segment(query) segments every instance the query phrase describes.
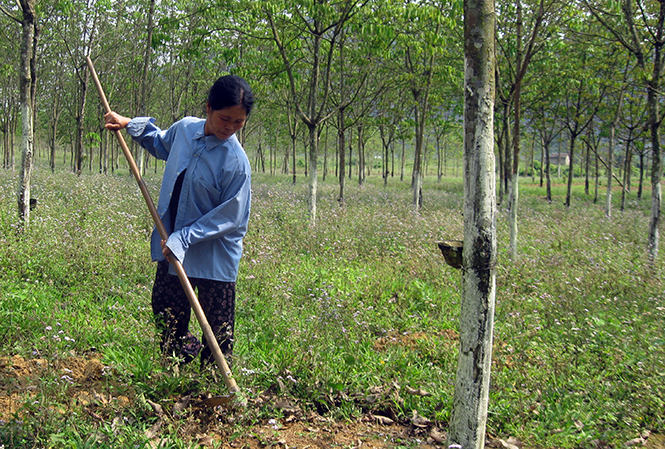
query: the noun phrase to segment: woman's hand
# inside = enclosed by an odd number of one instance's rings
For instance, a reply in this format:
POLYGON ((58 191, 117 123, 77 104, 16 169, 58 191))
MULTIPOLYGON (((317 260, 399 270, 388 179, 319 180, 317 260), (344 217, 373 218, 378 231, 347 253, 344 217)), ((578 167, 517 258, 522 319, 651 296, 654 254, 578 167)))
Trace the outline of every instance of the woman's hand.
POLYGON ((105 114, 104 117, 106 123, 105 128, 113 131, 120 130, 126 127, 131 120, 130 118, 126 117, 120 115, 112 111, 105 114))
POLYGON ((162 249, 162 253, 168 260, 168 257, 171 253, 172 254, 170 249, 166 245, 166 240, 161 240, 160 242, 162 249))

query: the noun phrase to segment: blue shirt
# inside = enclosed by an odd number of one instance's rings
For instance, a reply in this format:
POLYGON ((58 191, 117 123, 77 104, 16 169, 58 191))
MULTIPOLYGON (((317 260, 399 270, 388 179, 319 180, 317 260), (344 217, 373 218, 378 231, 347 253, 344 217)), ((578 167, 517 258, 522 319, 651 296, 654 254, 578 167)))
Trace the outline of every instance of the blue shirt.
MULTIPOLYGON (((251 199, 251 172, 248 159, 235 134, 226 140, 204 134, 205 119, 187 117, 175 123, 165 131, 154 125, 155 118, 138 117, 131 120, 126 129, 130 136, 155 157, 167 161, 160 191, 157 210, 169 235, 167 245, 190 277, 232 282, 236 282, 239 263, 242 253, 242 240, 247 230, 251 199), (183 170, 185 172, 173 229, 169 229, 172 221, 169 205, 175 182, 183 170)), ((164 260, 160 243, 161 238, 155 228, 151 240, 151 254, 154 261, 164 260)), ((176 274, 171 266, 170 274, 176 274)))

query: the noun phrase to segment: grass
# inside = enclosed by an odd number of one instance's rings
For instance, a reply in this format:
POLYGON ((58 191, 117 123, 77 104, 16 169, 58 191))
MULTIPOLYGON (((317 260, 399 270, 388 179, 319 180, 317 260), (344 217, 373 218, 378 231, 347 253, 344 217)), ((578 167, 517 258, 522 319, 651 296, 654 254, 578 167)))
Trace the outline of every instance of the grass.
MULTIPOLYGON (((460 272, 446 266, 435 242, 463 237, 461 179, 425 180, 424 208, 414 214, 408 183, 391 179, 386 189, 380 179, 370 178, 365 186, 347 182, 345 205, 337 201, 338 189, 332 181, 319 182, 318 224, 308 225, 305 180, 293 185, 290 176, 272 177, 258 173, 254 176, 252 217, 239 275, 234 372, 239 384, 250 396, 274 390, 297 400, 302 407, 339 420, 354 419, 369 411, 407 421, 415 410, 445 428, 450 415, 457 356, 460 272), (406 387, 427 390, 431 396, 407 395, 406 387)), ((631 196, 627 209, 606 220, 603 203, 595 205, 576 184, 570 209, 563 206, 565 188, 555 186, 553 203, 544 202, 544 190, 526 178, 520 183, 519 259, 509 259, 507 213, 500 208, 497 219, 499 243, 495 343, 488 430, 493 437, 516 437, 532 448, 618 447, 646 431, 665 434, 665 342, 662 333, 665 311, 662 262, 648 264, 645 250, 649 211, 648 191, 640 202, 631 196)), ((34 173, 33 195, 40 200, 28 229, 18 229, 15 214, 16 173, 0 172, 0 356, 47 360, 52 367, 73 357, 99 357, 106 368, 98 388, 132 400, 127 407, 111 404, 98 410, 104 420, 93 419, 83 401, 72 402, 73 384, 54 367, 40 377, 37 390, 21 390, 10 377, 0 378, 0 392, 18 391, 22 396, 20 413, 0 423, 0 443, 14 447, 139 447, 148 441, 144 431, 155 423, 148 402, 216 388, 191 364, 177 372, 159 356, 149 302, 154 266, 149 259, 148 238, 153 226, 133 180, 128 175, 52 174, 40 165, 34 173)), ((188 447, 191 439, 174 423, 160 431, 176 447, 188 447)), ((271 414, 259 408, 231 426, 237 435, 271 414)), ((145 180, 154 192, 160 179, 149 173, 145 180)))

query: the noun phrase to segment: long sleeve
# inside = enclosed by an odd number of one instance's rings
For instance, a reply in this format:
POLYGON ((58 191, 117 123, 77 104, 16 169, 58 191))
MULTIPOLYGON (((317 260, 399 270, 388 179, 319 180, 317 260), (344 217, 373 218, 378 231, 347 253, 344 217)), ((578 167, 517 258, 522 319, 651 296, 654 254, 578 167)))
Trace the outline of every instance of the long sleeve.
POLYGON ((126 128, 127 132, 134 140, 151 154, 159 159, 166 160, 171 150, 172 134, 171 128, 164 131, 154 124, 155 119, 150 117, 136 117, 130 121, 126 128))
MULTIPOLYGON (((249 173, 240 172, 232 175, 232 180, 225 190, 223 202, 190 225, 183 227, 171 234, 166 244, 180 261, 185 261, 187 249, 192 245, 210 240, 220 239, 224 237, 234 240, 241 240, 246 231, 250 212, 251 192, 251 181, 249 173)), ((241 254, 237 251, 233 251, 233 255, 239 259, 241 254)), ((232 248, 227 247, 230 251, 232 248)))

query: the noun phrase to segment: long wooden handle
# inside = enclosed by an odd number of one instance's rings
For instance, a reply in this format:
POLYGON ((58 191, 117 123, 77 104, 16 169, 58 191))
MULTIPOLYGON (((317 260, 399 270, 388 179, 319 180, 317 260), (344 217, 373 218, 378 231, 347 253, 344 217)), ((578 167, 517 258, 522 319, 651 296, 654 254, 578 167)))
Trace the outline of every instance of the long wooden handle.
MULTIPOLYGON (((193 288, 181 263, 171 255, 167 259, 174 267, 187 296, 216 362, 222 374, 225 384, 231 393, 236 393, 240 391, 221 350, 193 288)), ((168 234, 153 202, 147 187, 142 179, 140 172, 120 130, 115 130, 115 135, 122 149, 147 205, 161 239, 168 240, 168 234)), ((94 67, 91 59, 87 56, 87 64, 106 112, 112 112, 94 67)))

